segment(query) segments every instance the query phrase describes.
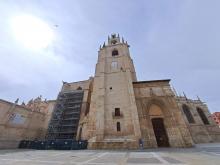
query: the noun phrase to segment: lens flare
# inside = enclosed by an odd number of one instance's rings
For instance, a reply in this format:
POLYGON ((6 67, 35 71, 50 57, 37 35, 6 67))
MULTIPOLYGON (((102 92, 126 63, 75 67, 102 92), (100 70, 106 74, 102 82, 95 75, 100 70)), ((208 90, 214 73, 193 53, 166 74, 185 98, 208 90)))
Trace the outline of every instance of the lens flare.
POLYGON ((22 16, 17 16, 12 19, 11 24, 12 29, 16 39, 17 40, 27 47, 29 48, 36 49, 40 49, 48 47, 54 39, 54 34, 52 30, 47 23, 46 23, 42 20, 36 17, 29 15, 20 15, 22 16))

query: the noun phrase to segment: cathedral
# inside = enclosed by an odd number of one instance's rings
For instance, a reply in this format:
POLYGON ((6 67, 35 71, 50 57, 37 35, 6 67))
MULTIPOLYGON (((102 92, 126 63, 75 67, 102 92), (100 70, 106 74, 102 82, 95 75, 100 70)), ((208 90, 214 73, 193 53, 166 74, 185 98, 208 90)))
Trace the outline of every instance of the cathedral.
POLYGON ((199 99, 195 100, 190 99, 185 96, 178 96, 175 91, 170 87, 170 79, 143 81, 138 81, 136 75, 135 68, 129 52, 129 45, 124 39, 113 33, 108 39, 108 42, 103 44, 98 51, 98 59, 95 70, 95 75, 87 80, 76 82, 64 82, 61 90, 58 95, 51 119, 48 128, 46 139, 64 139, 87 140, 89 149, 137 149, 141 147, 145 148, 168 147, 190 147, 197 143, 220 142, 220 130, 212 118, 210 113, 206 104, 199 99))

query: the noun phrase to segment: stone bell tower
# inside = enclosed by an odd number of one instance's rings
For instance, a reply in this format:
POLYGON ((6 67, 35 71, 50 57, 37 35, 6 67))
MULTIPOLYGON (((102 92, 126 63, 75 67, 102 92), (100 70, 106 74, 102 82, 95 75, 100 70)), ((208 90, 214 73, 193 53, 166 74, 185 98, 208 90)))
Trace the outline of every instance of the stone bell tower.
POLYGON ((138 148, 138 140, 141 136, 140 127, 135 99, 134 91, 132 83, 134 81, 136 81, 136 75, 134 66, 129 51, 129 46, 126 41, 125 43, 124 38, 120 39, 119 35, 113 34, 108 39, 108 43, 101 45, 98 54, 98 61, 96 65, 95 77, 94 78, 93 90, 91 98, 90 111, 90 126, 93 125, 93 130, 90 130, 92 135, 89 141, 89 147, 94 149, 99 148, 138 148))

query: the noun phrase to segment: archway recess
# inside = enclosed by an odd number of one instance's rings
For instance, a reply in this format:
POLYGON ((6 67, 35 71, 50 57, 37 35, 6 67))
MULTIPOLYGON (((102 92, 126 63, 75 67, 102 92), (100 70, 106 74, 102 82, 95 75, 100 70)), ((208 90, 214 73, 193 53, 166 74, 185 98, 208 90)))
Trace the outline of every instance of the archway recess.
POLYGON ((153 129, 155 136, 158 148, 159 147, 169 147, 169 142, 166 130, 164 123, 164 118, 162 110, 158 105, 152 104, 150 107, 149 112, 149 116, 150 116, 153 128, 153 129))

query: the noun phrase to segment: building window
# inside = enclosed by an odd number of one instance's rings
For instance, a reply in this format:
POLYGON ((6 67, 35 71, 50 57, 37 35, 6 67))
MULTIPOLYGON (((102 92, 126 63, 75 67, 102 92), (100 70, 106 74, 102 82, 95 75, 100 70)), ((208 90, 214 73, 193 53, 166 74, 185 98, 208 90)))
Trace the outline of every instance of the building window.
POLYGON ((121 130, 120 122, 117 122, 117 132, 120 132, 121 130))
POLYGON ((115 108, 115 116, 120 116, 120 108, 115 108))
POLYGON ((200 117, 205 125, 209 125, 209 122, 205 114, 202 109, 197 107, 197 111, 200 117))
POLYGON ((112 44, 116 44, 118 42, 116 40, 112 40, 111 42, 112 44))
POLYGON ((187 118, 188 122, 191 123, 195 123, 194 119, 190 111, 190 110, 187 105, 184 104, 182 107, 184 113, 187 118))
POLYGON ((113 69, 117 69, 118 65, 119 64, 115 61, 114 60, 111 64, 111 68, 113 69))
POLYGON ((116 49, 112 51, 112 56, 116 56, 119 55, 118 50, 116 50, 116 49))

